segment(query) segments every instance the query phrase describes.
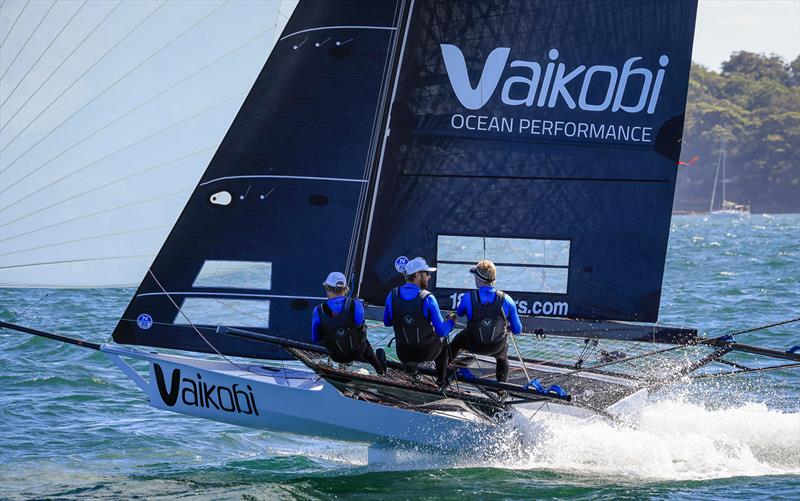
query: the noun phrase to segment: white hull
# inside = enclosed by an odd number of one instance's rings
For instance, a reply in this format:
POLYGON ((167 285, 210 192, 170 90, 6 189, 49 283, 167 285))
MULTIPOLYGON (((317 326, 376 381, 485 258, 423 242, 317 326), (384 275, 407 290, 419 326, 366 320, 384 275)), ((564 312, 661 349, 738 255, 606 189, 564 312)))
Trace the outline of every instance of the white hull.
POLYGON ((470 411, 423 413, 346 397, 333 386, 308 370, 270 368, 258 365, 206 360, 147 352, 115 345, 102 345, 101 350, 125 372, 147 395, 152 407, 179 413, 247 427, 383 446, 390 445, 425 447, 448 450, 470 448, 497 429, 497 423, 482 419, 470 411), (145 360, 149 362, 149 382, 131 368, 121 357, 145 360))

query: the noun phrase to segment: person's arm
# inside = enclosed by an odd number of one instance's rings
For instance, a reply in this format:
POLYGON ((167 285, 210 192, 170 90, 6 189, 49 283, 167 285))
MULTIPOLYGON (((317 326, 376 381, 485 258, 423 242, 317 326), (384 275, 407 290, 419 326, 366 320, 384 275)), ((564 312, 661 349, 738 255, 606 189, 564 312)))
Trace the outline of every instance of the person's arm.
POLYGON ((392 292, 390 291, 386 299, 383 320, 385 327, 392 327, 392 320, 393 322, 392 313, 392 292))
POLYGON ((312 343, 316 344, 320 341, 322 337, 322 333, 320 331, 320 320, 318 312, 319 307, 315 307, 312 314, 311 337, 312 343))
POLYGON ((360 300, 354 298, 354 305, 355 309, 354 314, 354 318, 355 324, 359 326, 365 323, 365 312, 363 304, 360 300))
POLYGON ((433 294, 431 294, 426 297, 425 302, 426 307, 425 309, 428 318, 431 322, 437 334, 441 337, 447 337, 454 327, 454 321, 450 319, 446 320, 443 318, 437 301, 433 294))
POLYGON ((469 319, 471 311, 471 293, 464 293, 461 297, 455 314, 459 317, 466 317, 469 319))
POLYGON ((513 299, 507 295, 505 295, 504 304, 504 308, 509 324, 512 333, 516 335, 520 334, 522 331, 522 326, 521 321, 519 317, 516 305, 513 299))

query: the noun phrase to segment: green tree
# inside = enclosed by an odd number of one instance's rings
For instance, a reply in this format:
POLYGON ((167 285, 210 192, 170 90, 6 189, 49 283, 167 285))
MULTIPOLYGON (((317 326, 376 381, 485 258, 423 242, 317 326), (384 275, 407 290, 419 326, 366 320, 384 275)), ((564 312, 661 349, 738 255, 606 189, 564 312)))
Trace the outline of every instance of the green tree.
POLYGON ((701 157, 698 162, 690 166, 682 166, 679 172, 675 208, 679 210, 703 211, 708 209, 721 141, 727 138, 727 199, 751 204, 753 212, 800 212, 800 94, 800 57, 789 63, 777 56, 742 52, 734 52, 723 65, 720 74, 693 63, 690 79, 683 150, 684 158, 701 157))

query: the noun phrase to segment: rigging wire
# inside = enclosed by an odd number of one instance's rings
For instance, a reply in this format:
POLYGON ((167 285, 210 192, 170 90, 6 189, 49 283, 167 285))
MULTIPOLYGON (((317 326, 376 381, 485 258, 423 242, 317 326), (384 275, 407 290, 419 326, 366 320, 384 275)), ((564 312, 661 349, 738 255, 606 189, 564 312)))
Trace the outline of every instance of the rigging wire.
POLYGON ((40 83, 37 87, 28 97, 6 121, 0 128, 1 132, 17 115, 38 93, 73 55, 96 31, 116 10, 122 3, 122 0, 119 0, 115 6, 109 11, 63 59, 52 72, 50 72, 46 79, 40 83))
MULTIPOLYGON (((189 74, 185 77, 179 80, 120 115, 96 129, 89 134, 36 167, 30 170, 28 174, 33 174, 52 162, 109 127, 135 112, 183 83, 250 44, 259 38, 270 32, 275 27, 271 27, 254 36, 222 55, 189 74)), ((81 171, 80 168, 75 172, 81 171)))
MULTIPOLYGON (((79 76, 58 95, 52 100, 9 141, 4 148, 0 148, 0 153, 6 149, 40 117, 67 92, 71 89, 86 75, 132 34, 136 31, 149 19, 166 4, 165 0, 154 9, 105 52, 101 57, 96 60, 79 76)), ((5 171, 16 163, 21 158, 45 139, 62 124, 81 110, 78 110, 67 118, 53 129, 44 135, 30 147, 5 167, 0 169, 0 173, 5 171)), ((7 123, 0 127, 0 132, 2 132, 8 124, 7 123)), ((89 104, 88 102, 84 107, 89 104)))
POLYGON ((32 31, 12 60, 8 65, 0 76, 1 81, 14 64, 19 56, 24 50, 31 39, 38 30, 41 25, 47 17, 57 2, 54 0, 53 1, 48 9, 39 21, 36 26, 32 31))
POLYGON ((17 23, 20 18, 30 3, 30 0, 27 0, 15 19, 12 24, 2 41, 0 41, 0 50, 10 35, 17 23))
POLYGON ((53 38, 28 69, 24 75, 18 81, 14 87, 0 103, 1 108, 14 93, 28 76, 47 52, 50 48, 71 23, 76 16, 82 11, 88 0, 84 0, 81 4, 53 38))
POLYGON ((761 330, 777 326, 784 325, 800 321, 800 316, 795 318, 789 319, 782 321, 777 322, 763 325, 756 327, 738 331, 715 339, 719 339, 728 336, 735 336, 747 333, 755 332, 761 330))
POLYGON ((200 337, 213 351, 227 362, 245 372, 249 372, 256 373, 249 367, 244 367, 230 359, 216 348, 201 332, 171 297, 170 293, 166 291, 153 272, 151 268, 148 268, 148 272, 155 282, 171 303, 192 328, 200 337))
MULTIPOLYGON (((169 292, 167 292, 150 268, 148 268, 148 272, 161 290, 166 296, 170 302, 191 327, 214 352, 226 361, 244 372, 249 372, 254 374, 261 375, 260 372, 253 370, 252 366, 244 366, 232 360, 227 356, 218 350, 202 333, 199 329, 188 317, 172 298, 169 292)), ((287 387, 289 384, 288 379, 306 379, 305 377, 295 378, 287 375, 284 360, 281 359, 280 362, 283 373, 283 378, 287 387)), ((283 331, 275 334, 279 336, 287 331, 283 331)))
MULTIPOLYGON (((58 178, 49 182, 49 183, 1 208, 6 210, 12 207, 34 195, 82 171, 132 147, 156 136, 170 129, 185 123, 199 116, 225 104, 230 101, 235 100, 248 92, 240 92, 189 116, 167 126, 142 138, 136 140, 108 154, 58 178)), ((8 225, 27 217, 27 214, 4 223, 8 225)), ((23 177, 33 173, 31 172, 23 177)))
POLYGON ((23 315, 28 311, 40 303, 49 296, 49 293, 47 293, 38 300, 13 317, 9 322, 10 323, 15 321, 23 315))
MULTIPOLYGON (((612 365, 629 362, 634 360, 661 354, 687 348, 710 344, 714 342, 738 335, 757 331, 777 326, 784 325, 800 321, 800 317, 789 319, 742 330, 732 333, 721 335, 714 338, 704 339, 694 344, 680 344, 663 349, 613 360, 592 366, 590 370, 594 371, 600 368, 612 365)), ((541 380, 558 380, 573 376, 580 372, 584 372, 583 368, 564 373, 547 376, 541 380)))

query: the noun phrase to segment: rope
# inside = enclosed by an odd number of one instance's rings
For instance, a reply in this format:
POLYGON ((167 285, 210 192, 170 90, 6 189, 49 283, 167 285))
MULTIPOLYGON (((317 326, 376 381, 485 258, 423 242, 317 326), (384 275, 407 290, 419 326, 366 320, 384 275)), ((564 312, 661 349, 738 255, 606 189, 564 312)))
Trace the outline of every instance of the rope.
POLYGON ((757 327, 747 329, 736 332, 715 338, 715 339, 719 339, 728 336, 734 336, 757 331, 765 329, 772 327, 778 326, 800 321, 800 317, 796 317, 791 319, 764 325, 757 327))
POLYGON ((218 350, 200 331, 177 304, 172 298, 170 294, 164 288, 150 268, 148 268, 148 272, 161 290, 180 314, 207 345, 219 356, 229 363, 243 371, 254 373, 249 367, 244 367, 229 358, 218 350))
POLYGON ((14 322, 32 308, 39 304, 41 302, 50 295, 47 292, 45 295, 35 302, 26 308, 21 312, 12 318, 9 322, 10 323, 14 322))
MULTIPOLYGON (((690 347, 713 343, 728 337, 757 331, 772 327, 778 326, 800 321, 800 317, 789 319, 752 328, 745 329, 740 331, 711 338, 702 340, 695 345, 685 344, 673 346, 669 348, 614 360, 592 366, 591 369, 596 370, 603 367, 628 362, 632 360, 649 357, 690 347)), ((584 369, 577 369, 567 373, 549 376, 542 380, 559 380, 564 378, 571 377, 580 372, 584 369)))

